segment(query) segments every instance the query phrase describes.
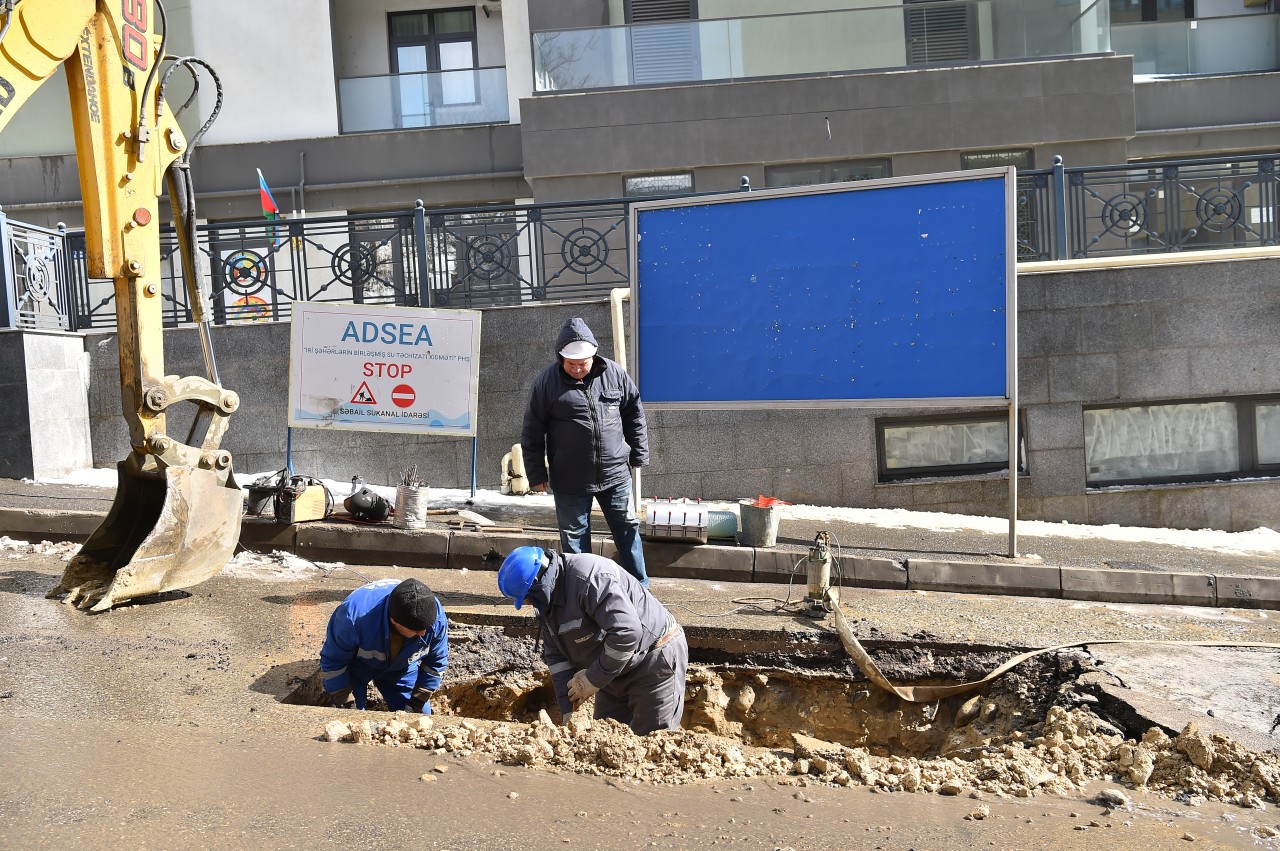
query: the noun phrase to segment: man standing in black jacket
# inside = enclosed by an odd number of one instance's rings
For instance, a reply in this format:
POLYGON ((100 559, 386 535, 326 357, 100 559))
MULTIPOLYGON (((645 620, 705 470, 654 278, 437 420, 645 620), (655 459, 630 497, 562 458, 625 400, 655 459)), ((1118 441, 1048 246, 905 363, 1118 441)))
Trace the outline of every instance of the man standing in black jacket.
POLYGON ((530 489, 545 492, 549 483, 553 492, 562 547, 566 553, 591 553, 590 512, 593 499, 597 500, 617 547, 617 562, 643 585, 648 586, 638 522, 631 505, 631 471, 648 463, 647 426, 638 388, 619 364, 597 354, 598 342, 581 317, 566 321, 554 346, 558 359, 534 379, 523 423, 521 445, 530 489))

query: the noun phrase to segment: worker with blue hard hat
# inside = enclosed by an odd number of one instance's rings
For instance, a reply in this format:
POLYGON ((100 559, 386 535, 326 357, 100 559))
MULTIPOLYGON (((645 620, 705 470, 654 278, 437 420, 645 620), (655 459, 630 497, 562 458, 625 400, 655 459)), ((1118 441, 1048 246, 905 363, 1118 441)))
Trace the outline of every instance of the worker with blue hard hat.
POLYGON ((660 729, 679 729, 683 712, 689 648, 679 623, 646 587, 613 560, 590 554, 562 553, 527 545, 513 550, 503 561, 497 576, 499 591, 520 609, 527 603, 537 612, 542 634, 542 657, 548 665, 560 711, 564 719, 591 697, 595 697, 594 718, 611 718, 626 724, 639 736, 660 729))

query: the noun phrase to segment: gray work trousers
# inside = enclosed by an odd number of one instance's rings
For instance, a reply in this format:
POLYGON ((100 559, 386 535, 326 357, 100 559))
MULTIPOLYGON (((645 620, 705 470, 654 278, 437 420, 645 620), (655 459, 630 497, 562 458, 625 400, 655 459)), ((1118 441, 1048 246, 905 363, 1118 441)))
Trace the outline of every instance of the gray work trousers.
POLYGON ((634 669, 616 678, 596 694, 594 715, 596 719, 609 718, 625 723, 638 735, 645 735, 657 729, 680 729, 684 706, 686 674, 688 663, 688 645, 682 630, 661 647, 653 651, 634 669))

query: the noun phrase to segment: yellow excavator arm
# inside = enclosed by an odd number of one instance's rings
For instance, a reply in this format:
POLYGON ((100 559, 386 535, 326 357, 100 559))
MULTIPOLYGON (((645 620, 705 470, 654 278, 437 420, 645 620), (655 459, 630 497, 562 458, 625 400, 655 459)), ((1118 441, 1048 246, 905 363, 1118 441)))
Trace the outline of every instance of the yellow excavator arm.
POLYGON ((120 465, 116 499, 105 521, 87 540, 50 596, 66 595, 75 604, 98 612, 127 599, 192 586, 216 574, 231 556, 239 535, 243 501, 233 476, 231 454, 219 446, 239 397, 220 386, 209 336, 207 301, 195 257, 195 218, 188 143, 164 100, 164 11, 154 0, 0 0, 0 133, 31 94, 61 66, 66 68, 83 202, 89 275, 115 281, 122 406, 133 451, 120 465), (167 180, 193 315, 201 331, 207 377, 164 375, 159 195, 167 180), (166 411, 180 401, 197 406, 189 433, 181 440, 166 432, 166 411))

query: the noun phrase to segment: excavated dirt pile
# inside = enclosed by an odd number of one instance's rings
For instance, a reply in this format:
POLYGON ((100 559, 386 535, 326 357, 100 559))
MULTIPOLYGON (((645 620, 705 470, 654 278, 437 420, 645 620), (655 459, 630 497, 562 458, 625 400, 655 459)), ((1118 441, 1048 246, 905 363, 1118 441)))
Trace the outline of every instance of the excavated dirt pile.
POLYGON ((487 757, 504 764, 559 768, 581 773, 627 777, 658 783, 676 784, 711 779, 798 775, 790 781, 872 786, 889 791, 935 792, 952 796, 971 789, 1001 796, 1029 797, 1042 792, 1071 793, 1093 780, 1108 779, 1191 801, 1196 797, 1258 808, 1280 800, 1280 754, 1249 752, 1221 735, 1206 735, 1191 724, 1174 739, 1153 728, 1138 742, 1099 732, 1097 719, 1085 710, 1053 707, 1044 721, 1042 734, 1029 741, 1020 736, 947 758, 886 757, 797 734, 788 752, 746 746, 721 736, 690 731, 661 731, 639 738, 618 722, 589 720, 573 716, 561 727, 546 715, 529 724, 399 716, 387 722, 366 720, 331 721, 324 730, 326 740, 423 748, 439 753, 487 757))
POLYGON ((711 779, 775 776, 796 784, 864 785, 892 791, 921 791, 952 795, 972 791, 1025 798, 1042 793, 1070 793, 1095 780, 1112 780, 1191 802, 1203 798, 1257 808, 1280 800, 1280 753, 1250 751, 1222 735, 1205 733, 1192 724, 1172 738, 1155 727, 1134 739, 1090 709, 1080 683, 1092 678, 1080 656, 1033 660, 995 681, 980 695, 928 704, 909 704, 851 677, 795 670, 690 665, 683 729, 637 737, 615 721, 590 721, 588 708, 560 723, 549 681, 528 640, 504 636, 498 631, 474 630, 456 643, 446 684, 437 695, 435 718, 398 714, 390 721, 362 719, 329 722, 323 735, 327 740, 412 747, 521 765, 676 784, 711 779))

